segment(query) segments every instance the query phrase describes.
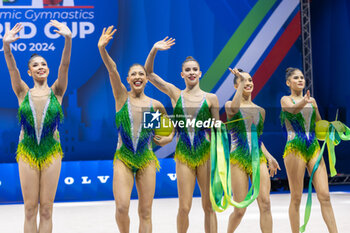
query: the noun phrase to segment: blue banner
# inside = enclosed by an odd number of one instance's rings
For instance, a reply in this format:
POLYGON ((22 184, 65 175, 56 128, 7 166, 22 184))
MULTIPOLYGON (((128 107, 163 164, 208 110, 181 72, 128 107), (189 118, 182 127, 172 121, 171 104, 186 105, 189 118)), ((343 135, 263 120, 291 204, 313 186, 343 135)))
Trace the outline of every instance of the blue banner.
MULTIPOLYGON (((113 200, 113 161, 108 160, 104 161, 89 161, 67 162, 63 162, 55 200, 56 201, 85 201, 108 200, 113 200)), ((17 203, 23 201, 20 184, 17 163, 9 163, 7 164, 0 164, 0 203, 17 203)), ((156 175, 156 183, 155 198, 166 198, 177 197, 177 183, 175 169, 175 161, 172 159, 159 159, 161 170, 156 175)), ((131 197, 133 199, 137 199, 137 192, 134 184, 134 186, 131 197)), ((197 184, 193 196, 200 196, 198 185, 197 184)))

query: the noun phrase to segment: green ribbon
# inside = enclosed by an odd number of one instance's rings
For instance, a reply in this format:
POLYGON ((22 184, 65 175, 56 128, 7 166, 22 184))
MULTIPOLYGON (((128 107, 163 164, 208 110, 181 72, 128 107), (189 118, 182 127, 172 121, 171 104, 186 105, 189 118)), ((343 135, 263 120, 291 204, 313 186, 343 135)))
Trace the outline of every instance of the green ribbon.
POLYGON ((252 158, 252 184, 243 202, 235 202, 232 197, 230 163, 229 142, 225 125, 221 123, 221 127, 216 129, 213 128, 211 132, 211 167, 210 190, 210 199, 214 210, 218 212, 222 212, 227 209, 229 205, 239 208, 244 208, 251 204, 258 196, 260 187, 260 162, 258 140, 256 126, 252 123, 251 130, 251 136, 252 148, 251 152, 252 158))
POLYGON ((336 160, 335 151, 335 146, 339 144, 342 140, 346 141, 350 140, 350 129, 344 124, 339 121, 331 122, 327 131, 325 141, 322 146, 321 150, 313 169, 310 177, 308 191, 308 196, 306 205, 305 209, 304 220, 304 225, 300 227, 300 232, 305 232, 306 227, 310 217, 311 212, 312 198, 312 182, 314 174, 318 168, 322 158, 325 146, 327 144, 328 153, 329 159, 329 165, 332 178, 337 174, 335 167, 336 160))

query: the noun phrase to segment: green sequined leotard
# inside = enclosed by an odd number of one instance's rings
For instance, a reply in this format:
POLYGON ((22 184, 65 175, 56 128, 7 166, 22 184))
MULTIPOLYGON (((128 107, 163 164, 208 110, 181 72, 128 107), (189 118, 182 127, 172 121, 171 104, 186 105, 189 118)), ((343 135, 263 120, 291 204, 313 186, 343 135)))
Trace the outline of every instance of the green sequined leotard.
MULTIPOLYGON (((251 139, 250 126, 253 122, 248 123, 249 118, 244 120, 241 120, 227 124, 227 128, 229 133, 231 137, 230 162, 233 164, 238 164, 240 168, 242 168, 247 174, 252 174, 252 167, 251 144, 251 139)), ((257 127, 256 126, 257 131, 259 148, 260 163, 266 163, 266 159, 261 149, 261 136, 263 132, 263 120, 260 112, 258 112, 255 120, 257 127)), ((246 118, 248 114, 245 114, 243 109, 241 108, 232 118, 227 121, 239 120, 238 119, 246 118)))
POLYGON ((20 139, 17 150, 17 161, 20 159, 30 164, 31 167, 34 167, 40 170, 45 167, 49 166, 54 159, 63 155, 60 143, 57 129, 60 123, 63 119, 63 114, 61 106, 51 89, 50 92, 46 99, 45 95, 40 97, 36 96, 32 96, 29 90, 20 106, 18 112, 18 117, 21 127, 21 132, 20 139))
POLYGON ((178 123, 177 126, 178 140, 175 153, 175 159, 187 165, 193 169, 205 163, 209 159, 210 155, 210 144, 207 133, 205 128, 199 128, 195 126, 198 121, 202 121, 203 122, 211 118, 210 110, 208 104, 204 95, 196 114, 192 117, 185 119, 189 116, 187 113, 184 102, 183 91, 175 106, 174 111, 174 121, 180 123, 178 122, 184 122, 184 127, 179 127, 178 123), (195 127, 193 129, 188 127, 190 125, 194 125, 195 127), (194 124, 190 124, 190 122, 194 120, 194 124))
MULTIPOLYGON (((282 111, 280 116, 282 124, 286 130, 287 134, 287 142, 285 148, 283 157, 291 153, 296 155, 302 159, 306 162, 308 162, 315 156, 316 156, 320 148, 319 144, 315 135, 316 115, 316 111, 312 104, 307 104, 299 113, 295 114, 290 113, 286 111, 282 111)), ((295 102, 292 98, 292 100, 295 105, 295 102)))
MULTIPOLYGON (((129 97, 121 109, 116 113, 116 124, 118 131, 118 144, 117 149, 115 153, 115 158, 121 161, 134 172, 140 169, 147 167, 151 161, 155 161, 157 169, 159 169, 159 163, 155 154, 152 149, 152 139, 154 135, 154 129, 148 128, 144 128, 142 122, 140 124, 137 137, 134 134, 133 126, 134 128, 133 116, 131 110, 130 102, 129 97)), ((154 111, 152 104, 150 106, 150 112, 154 111)))

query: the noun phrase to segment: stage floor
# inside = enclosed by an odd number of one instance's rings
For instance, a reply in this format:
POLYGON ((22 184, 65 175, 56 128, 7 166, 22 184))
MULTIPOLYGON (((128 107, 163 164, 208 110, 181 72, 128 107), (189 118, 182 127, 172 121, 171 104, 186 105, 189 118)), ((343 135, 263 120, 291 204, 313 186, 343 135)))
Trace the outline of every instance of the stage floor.
MULTIPOLYGON (((100 202, 88 202, 54 203, 53 230, 54 233, 114 233, 119 232, 114 219, 115 205, 113 201, 104 201, 100 202)), ((178 199, 173 198, 171 199, 155 199, 153 206, 153 233, 176 233, 176 217, 178 205, 178 199)), ((0 232, 5 233, 19 233, 23 232, 24 211, 23 205, 0 205, 0 232)), ((289 221, 288 216, 289 194, 271 194, 272 212, 274 224, 274 232, 281 233, 285 233, 290 232, 289 221)), ((349 213, 350 215, 350 193, 340 192, 331 192, 331 199, 335 214, 339 232, 348 232, 350 228, 349 213)), ((255 201, 248 209, 241 223, 236 232, 245 233, 260 232, 259 223, 259 209, 255 201)), ((306 232, 324 233, 328 232, 322 218, 320 210, 320 206, 315 194, 313 194, 313 205, 310 220, 306 232)), ((190 215, 190 220, 189 233, 204 233, 203 223, 204 219, 200 201, 200 198, 194 198, 190 215)), ((137 200, 132 200, 129 213, 131 221, 130 232, 134 233, 138 231, 137 200)), ((229 216, 233 208, 217 214, 218 222, 218 233, 225 233, 229 216)), ((301 213, 303 219, 306 200, 306 194, 305 193, 302 200, 301 213)))

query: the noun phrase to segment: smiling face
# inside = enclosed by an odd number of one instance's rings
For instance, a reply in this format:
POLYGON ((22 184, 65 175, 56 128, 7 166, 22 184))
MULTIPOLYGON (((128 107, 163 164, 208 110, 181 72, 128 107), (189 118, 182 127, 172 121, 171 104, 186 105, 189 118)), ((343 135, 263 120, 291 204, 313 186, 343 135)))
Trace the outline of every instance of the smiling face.
POLYGON ((32 77, 36 81, 41 81, 39 82, 46 80, 49 74, 49 69, 46 61, 43 57, 39 56, 36 56, 30 59, 29 66, 28 75, 32 77))
MULTIPOLYGON (((252 92, 254 88, 254 84, 252 78, 249 73, 243 72, 241 72, 241 74, 243 77, 245 81, 245 84, 243 88, 243 94, 246 95, 251 95, 252 92)), ((240 78, 238 78, 235 85, 233 86, 237 89, 241 81, 240 78)))
POLYGON ((132 65, 134 66, 130 67, 128 74, 127 81, 129 84, 132 90, 135 91, 140 92, 138 91, 143 91, 147 82, 147 77, 146 72, 143 66, 139 65, 132 65))
POLYGON ((186 85, 190 85, 191 86, 195 85, 199 83, 199 78, 201 77, 202 73, 200 70, 199 64, 195 61, 188 61, 183 64, 181 75, 182 77, 185 81, 186 85))
POLYGON ((295 71, 291 73, 291 75, 287 78, 286 85, 290 87, 291 90, 298 91, 302 91, 305 87, 305 81, 303 73, 299 70, 295 70, 295 71))

